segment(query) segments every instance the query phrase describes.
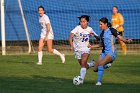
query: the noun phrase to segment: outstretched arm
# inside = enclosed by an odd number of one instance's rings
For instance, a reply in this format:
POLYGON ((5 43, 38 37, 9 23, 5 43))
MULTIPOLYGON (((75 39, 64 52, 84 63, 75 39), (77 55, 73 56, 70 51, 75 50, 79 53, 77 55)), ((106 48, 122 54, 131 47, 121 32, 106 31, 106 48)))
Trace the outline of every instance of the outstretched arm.
POLYGON ((90 49, 99 48, 103 46, 100 44, 94 45, 90 45, 90 43, 88 46, 90 49))
POLYGON ((132 39, 126 39, 122 36, 118 35, 117 38, 121 41, 125 42, 126 43, 131 43, 132 41, 132 39))
POLYGON ((69 41, 72 51, 74 49, 73 46, 72 40, 74 35, 72 32, 69 37, 69 41))
POLYGON ((97 39, 95 40, 100 40, 100 36, 99 36, 94 32, 93 32, 89 34, 97 39))

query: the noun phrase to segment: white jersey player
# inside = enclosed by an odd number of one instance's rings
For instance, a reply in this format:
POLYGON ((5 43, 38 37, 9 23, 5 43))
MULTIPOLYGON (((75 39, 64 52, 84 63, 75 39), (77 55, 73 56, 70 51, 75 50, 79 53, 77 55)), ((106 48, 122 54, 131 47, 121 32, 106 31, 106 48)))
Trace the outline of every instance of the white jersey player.
POLYGON ((71 47, 74 51, 75 52, 75 56, 78 60, 78 61, 81 66, 80 75, 83 80, 84 80, 86 74, 86 70, 90 67, 91 67, 95 64, 91 63, 87 63, 88 58, 90 53, 90 48, 88 48, 89 42, 90 35, 91 36, 95 36, 97 38, 98 36, 93 30, 92 28, 88 26, 89 18, 89 16, 85 15, 81 15, 83 16, 79 17, 80 23, 80 25, 74 28, 71 32, 69 40, 70 42, 71 47))
POLYGON ((44 15, 45 10, 44 12, 44 7, 43 6, 39 6, 38 8, 38 12, 40 16, 39 20, 39 24, 40 23, 42 28, 41 31, 39 43, 38 52, 38 63, 36 64, 41 65, 42 65, 42 60, 43 54, 42 50, 45 43, 47 44, 48 52, 53 53, 59 56, 60 56, 60 57, 62 61, 63 64, 65 61, 65 59, 64 54, 62 54, 58 51, 57 50, 52 48, 52 44, 54 37, 53 31, 51 25, 49 18, 45 13, 44 15))

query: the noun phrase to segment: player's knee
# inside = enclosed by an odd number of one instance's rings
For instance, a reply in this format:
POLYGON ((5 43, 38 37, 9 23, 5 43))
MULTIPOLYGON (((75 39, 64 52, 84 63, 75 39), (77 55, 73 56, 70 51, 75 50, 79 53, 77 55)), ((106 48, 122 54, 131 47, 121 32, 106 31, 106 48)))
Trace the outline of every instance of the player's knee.
POLYGON ((38 47, 38 50, 39 52, 42 51, 42 47, 38 47))
POLYGON ((87 68, 87 64, 85 62, 81 62, 81 67, 83 67, 87 68))
POLYGON ((104 66, 104 64, 105 63, 101 62, 100 61, 99 66, 104 66))

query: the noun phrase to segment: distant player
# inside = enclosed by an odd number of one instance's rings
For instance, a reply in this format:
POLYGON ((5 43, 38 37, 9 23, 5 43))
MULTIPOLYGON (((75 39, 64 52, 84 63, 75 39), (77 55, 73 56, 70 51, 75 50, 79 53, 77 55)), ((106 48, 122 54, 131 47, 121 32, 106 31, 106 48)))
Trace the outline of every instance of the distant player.
POLYGON ((71 32, 70 37, 69 39, 72 50, 74 50, 75 56, 78 60, 78 61, 81 66, 80 75, 83 80, 84 80, 86 73, 87 68, 91 67, 95 64, 93 63, 87 63, 88 58, 90 53, 90 48, 88 48, 89 42, 90 35, 91 36, 93 36, 97 38, 98 36, 93 30, 92 28, 88 26, 89 18, 89 16, 85 15, 81 15, 83 16, 79 17, 80 23, 80 25, 76 26, 71 32))
POLYGON ((39 22, 42 28, 41 31, 39 43, 38 50, 38 63, 36 64, 41 65, 42 65, 42 60, 43 54, 42 50, 45 43, 47 44, 48 52, 53 53, 59 56, 60 56, 60 57, 62 61, 63 64, 65 61, 65 59, 64 54, 62 54, 58 51, 57 50, 52 48, 52 44, 54 37, 54 36, 51 24, 49 18, 45 13, 44 8, 43 6, 39 6, 38 8, 38 12, 40 16, 39 18, 39 22))
MULTIPOLYGON (((123 26, 124 22, 124 19, 121 13, 119 13, 118 8, 117 6, 113 6, 112 9, 113 14, 112 17, 112 27, 116 29, 118 31, 119 35, 124 36, 124 30, 123 26)), ((119 43, 120 43, 124 54, 126 55, 127 49, 126 45, 123 41, 119 41, 119 43)))
POLYGON ((102 79, 104 72, 104 66, 109 63, 112 63, 115 59, 117 55, 117 49, 115 45, 115 42, 117 38, 121 41, 130 43, 133 40, 129 39, 127 40, 125 39, 117 33, 116 29, 109 27, 111 26, 110 23, 109 23, 107 18, 102 18, 99 20, 100 28, 102 31, 102 33, 100 35, 100 42, 102 42, 98 45, 93 45, 88 47, 93 48, 103 47, 102 52, 100 55, 99 59, 96 62, 94 66, 94 71, 97 72, 98 72, 98 83, 97 81, 96 85, 102 85, 102 79))

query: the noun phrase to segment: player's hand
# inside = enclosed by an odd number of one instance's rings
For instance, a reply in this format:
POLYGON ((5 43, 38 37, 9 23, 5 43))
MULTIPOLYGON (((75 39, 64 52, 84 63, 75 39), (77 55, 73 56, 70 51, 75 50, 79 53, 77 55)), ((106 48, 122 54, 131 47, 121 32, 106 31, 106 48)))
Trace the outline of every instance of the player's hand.
POLYGON ((74 51, 74 47, 72 45, 70 49, 73 51, 74 51))
POLYGON ((94 33, 90 33, 90 37, 93 37, 94 35, 94 33))
POLYGON ((89 43, 87 47, 91 49, 92 45, 90 45, 89 43))
POLYGON ((128 39, 127 42, 128 43, 130 43, 134 41, 132 39, 128 39))

